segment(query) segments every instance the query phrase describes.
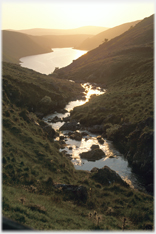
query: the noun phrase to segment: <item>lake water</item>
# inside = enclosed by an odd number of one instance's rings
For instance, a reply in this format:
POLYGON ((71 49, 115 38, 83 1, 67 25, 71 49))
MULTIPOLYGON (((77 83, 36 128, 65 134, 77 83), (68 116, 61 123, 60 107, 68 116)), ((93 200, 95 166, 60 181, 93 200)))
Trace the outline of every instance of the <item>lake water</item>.
POLYGON ((42 54, 24 57, 22 58, 20 58, 20 65, 27 68, 32 69, 43 74, 47 74, 47 75, 51 73, 55 70, 56 67, 61 68, 66 66, 70 64, 74 60, 78 58, 84 54, 88 52, 86 51, 73 49, 71 48, 55 48, 54 47, 53 52, 42 54))

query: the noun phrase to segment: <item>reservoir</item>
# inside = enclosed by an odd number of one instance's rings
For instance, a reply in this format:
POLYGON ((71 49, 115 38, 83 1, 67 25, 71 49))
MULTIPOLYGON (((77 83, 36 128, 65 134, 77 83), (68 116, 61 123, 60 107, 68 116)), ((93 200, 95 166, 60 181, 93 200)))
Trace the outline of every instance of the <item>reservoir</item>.
POLYGON ((20 58, 20 65, 27 68, 32 69, 43 74, 45 74, 47 75, 51 73, 56 69, 54 68, 61 68, 66 66, 72 63, 72 61, 78 58, 84 54, 88 52, 86 51, 69 48, 55 48, 51 50, 53 51, 53 52, 42 54, 24 57, 22 58, 20 58))

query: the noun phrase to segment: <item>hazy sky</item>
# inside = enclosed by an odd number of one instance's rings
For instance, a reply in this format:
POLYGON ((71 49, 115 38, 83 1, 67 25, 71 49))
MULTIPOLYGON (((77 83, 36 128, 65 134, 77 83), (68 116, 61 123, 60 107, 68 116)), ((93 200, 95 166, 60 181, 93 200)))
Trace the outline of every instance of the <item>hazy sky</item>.
POLYGON ((2 29, 15 29, 44 28, 55 28, 62 29, 75 28, 83 26, 87 26, 91 25, 95 26, 112 27, 125 23, 137 20, 140 20, 151 15, 155 12, 154 0, 133 0, 129 1, 123 0, 118 1, 118 0, 57 0, 25 0, 21 1, 5 0, 1 0, 1 13, 2 11, 1 23, 2 29))

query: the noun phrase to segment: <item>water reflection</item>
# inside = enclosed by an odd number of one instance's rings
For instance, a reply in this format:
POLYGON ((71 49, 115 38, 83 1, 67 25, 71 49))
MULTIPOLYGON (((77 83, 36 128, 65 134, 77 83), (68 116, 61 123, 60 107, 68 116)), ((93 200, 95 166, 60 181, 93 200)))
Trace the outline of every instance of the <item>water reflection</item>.
POLYGON ((86 100, 75 100, 77 101, 72 101, 67 104, 65 108, 69 113, 71 110, 73 110, 74 107, 79 106, 80 106, 86 103, 86 100))
POLYGON ((55 70, 56 67, 60 67, 58 68, 64 67, 70 64, 74 60, 78 58, 84 54, 88 52, 86 51, 73 49, 71 48, 55 48, 54 47, 53 52, 42 54, 29 56, 20 58, 20 65, 23 67, 29 68, 34 70, 43 74, 47 74, 47 75, 51 73, 55 70))
MULTIPOLYGON (((86 170, 91 171, 93 167, 101 168, 105 166, 107 166, 118 173, 132 188, 136 188, 144 190, 143 186, 140 184, 137 178, 136 174, 132 173, 131 169, 128 165, 127 161, 121 153, 115 149, 111 141, 104 139, 104 143, 100 144, 97 139, 97 135, 85 130, 85 132, 89 135, 83 136, 83 137, 80 142, 69 138, 68 135, 68 131, 62 131, 61 135, 62 134, 63 134, 68 137, 65 138, 66 146, 65 148, 60 150, 60 151, 64 151, 64 150, 70 155, 71 159, 72 162, 77 170, 86 170), (90 161, 85 159, 81 159, 80 154, 84 152, 86 152, 90 150, 93 144, 95 145, 99 145, 99 148, 104 151, 105 155, 104 157, 99 160, 94 161, 90 161)), ((83 87, 85 87, 86 99, 85 101, 81 100, 73 101, 75 102, 70 102, 65 108, 68 112, 64 114, 58 113, 44 117, 44 122, 48 122, 48 119, 53 119, 56 115, 60 118, 66 117, 69 115, 69 111, 73 109, 75 106, 82 105, 89 100, 90 96, 93 94, 100 95, 100 94, 105 92, 105 90, 101 92, 101 90, 97 88, 98 89, 93 89, 93 86, 87 83, 88 84, 83 84, 83 87)), ((55 123, 49 123, 56 130, 57 130, 65 123, 63 122, 59 122, 55 123)))
POLYGON ((96 89, 93 89, 93 86, 88 83, 86 83, 81 85, 83 86, 81 87, 85 88, 85 94, 86 98, 85 102, 88 102, 92 94, 93 95, 97 95, 97 96, 105 93, 105 90, 102 91, 100 87, 96 87, 96 89))
POLYGON ((140 189, 145 191, 145 190, 142 185, 141 185, 137 179, 136 174, 132 173, 131 169, 128 165, 127 161, 121 153, 114 148, 112 142, 105 139, 104 138, 104 143, 103 145, 99 144, 95 134, 88 133, 91 137, 86 141, 87 136, 83 137, 81 141, 77 141, 69 138, 66 139, 66 143, 67 145, 64 150, 63 148, 61 151, 66 150, 68 154, 72 155, 71 156, 71 160, 77 170, 85 170, 90 171, 95 167, 99 168, 99 169, 105 166, 107 166, 118 173, 121 177, 124 180, 133 188, 135 188, 140 189), (81 159, 80 155, 82 152, 86 152, 90 150, 93 144, 99 145, 99 148, 103 150, 105 154, 103 158, 99 160, 91 161, 85 159, 81 159), (69 146, 72 146, 72 150, 71 147, 69 150, 69 146))
POLYGON ((86 84, 82 84, 82 86, 85 90, 84 94, 85 94, 86 99, 84 100, 78 100, 69 102, 66 106, 65 109, 68 112, 64 114, 56 112, 53 114, 48 115, 43 118, 44 121, 51 125, 52 125, 53 129, 58 130, 64 123, 65 122, 49 123, 48 120, 52 120, 53 118, 57 116, 58 117, 62 119, 69 116, 70 115, 69 112, 75 107, 80 106, 84 104, 89 101, 89 100, 92 94, 93 95, 97 95, 97 96, 102 94, 105 93, 105 90, 104 90, 99 87, 97 87, 93 89, 93 86, 89 83, 84 83, 86 84))

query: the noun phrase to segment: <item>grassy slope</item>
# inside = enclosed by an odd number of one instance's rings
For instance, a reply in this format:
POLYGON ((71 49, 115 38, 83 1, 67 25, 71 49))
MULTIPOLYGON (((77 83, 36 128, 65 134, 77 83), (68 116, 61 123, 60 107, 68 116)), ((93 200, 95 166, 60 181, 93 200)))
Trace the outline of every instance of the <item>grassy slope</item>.
POLYGON ((154 39, 153 34, 153 16, 146 18, 130 30, 95 49, 83 56, 70 65, 60 71, 70 79, 89 81, 99 83, 107 88, 106 94, 94 98, 88 103, 80 107, 75 108, 72 114, 72 118, 77 118, 82 124, 91 125, 100 124, 103 128, 103 135, 109 139, 114 141, 125 154, 132 167, 137 173, 141 173, 144 177, 147 186, 150 191, 152 190, 153 176, 153 107, 153 84, 154 80, 153 43, 154 39))
POLYGON ((89 52, 73 62, 73 63, 66 67, 61 69, 70 79, 77 80, 91 81, 104 84, 109 86, 120 79, 122 80, 125 76, 135 72, 137 67, 149 60, 153 59, 153 44, 154 40, 153 25, 153 16, 146 18, 131 29, 119 36, 114 38, 106 43, 104 43, 97 48, 89 52))
POLYGON ((64 108, 68 101, 80 95, 83 91, 81 86, 65 80, 60 82, 59 79, 54 78, 50 76, 43 75, 30 69, 23 68, 19 65, 3 62, 3 86, 5 87, 7 95, 12 99, 10 100, 18 106, 23 106, 32 111, 32 107, 34 112, 41 112, 46 115, 46 114, 54 111, 58 109, 64 108), (44 97, 48 97, 52 100, 48 103, 42 103, 44 97))
MULTIPOLYGON (((73 94, 68 91, 65 92, 67 85, 73 89, 75 93, 81 90, 78 85, 69 82, 52 78, 32 71, 33 70, 26 69, 14 64, 3 63, 3 120, 3 155, 2 159, 3 165, 3 188, 2 192, 3 198, 3 215, 38 230, 93 230, 97 229, 106 230, 122 230, 123 218, 126 217, 126 224, 125 229, 130 230, 147 229, 153 227, 153 197, 133 190, 127 187, 123 187, 119 185, 104 186, 94 180, 88 172, 75 170, 72 164, 58 149, 59 147, 47 133, 43 130, 44 122, 36 117, 36 115, 28 110, 32 108, 32 103, 27 100, 38 101, 46 94, 50 96, 57 95, 69 100, 73 94), (87 200, 83 201, 83 199, 73 196, 53 187, 53 183, 64 183, 69 184, 82 185, 86 187, 88 192, 87 200), (95 216, 90 217, 90 213, 93 215, 95 209, 100 219, 100 223, 98 224, 95 216), (59 90, 56 89, 59 85, 59 90)), ((55 102, 59 99, 55 96, 54 98, 55 102)))
POLYGON ((115 27, 113 28, 107 29, 107 30, 100 33, 91 38, 89 38, 84 41, 76 47, 78 49, 91 50, 97 47, 104 42, 105 39, 111 40, 111 39, 120 35, 126 31, 131 27, 135 26, 139 21, 135 21, 135 22, 126 23, 115 27))

